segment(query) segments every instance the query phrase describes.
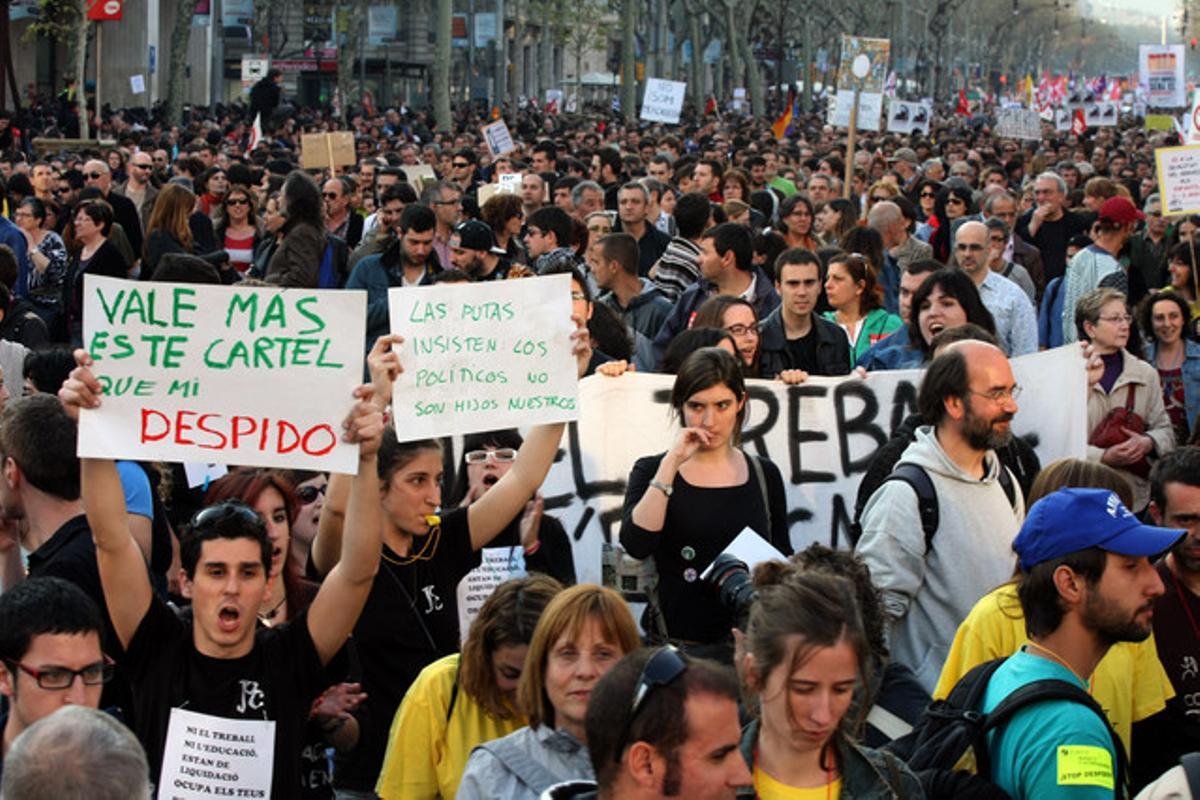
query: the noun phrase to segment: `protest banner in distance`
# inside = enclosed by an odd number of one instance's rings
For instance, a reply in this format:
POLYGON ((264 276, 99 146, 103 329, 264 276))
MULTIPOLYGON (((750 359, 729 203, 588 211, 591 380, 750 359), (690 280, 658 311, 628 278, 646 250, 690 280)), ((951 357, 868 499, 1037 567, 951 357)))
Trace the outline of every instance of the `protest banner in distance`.
POLYGON ((1139 92, 1146 100, 1146 104, 1151 107, 1181 107, 1186 105, 1185 59, 1185 48, 1183 44, 1161 45, 1144 44, 1139 46, 1139 92))
MULTIPOLYGON (((742 443, 747 452, 771 458, 780 468, 787 493, 788 522, 795 550, 817 541, 844 550, 856 544, 850 529, 857 490, 869 458, 915 410, 920 370, 871 372, 868 378, 814 378, 793 387, 772 381, 748 381, 749 401, 742 443)), ((605 582, 636 600, 637 588, 650 574, 637 562, 617 566, 601 559, 607 546, 618 542, 623 497, 629 472, 637 458, 667 451, 679 427, 668 405, 672 376, 628 373, 619 378, 592 376, 580 382, 580 416, 568 426, 561 458, 556 461, 542 487, 546 514, 558 518, 574 544, 575 573, 579 582, 605 582)), ((1085 457, 1087 436, 1086 377, 1079 349, 1072 345, 1011 360, 1016 382, 1027 387, 1053 387, 1053 391, 1024 391, 1012 428, 1035 448, 1043 466, 1060 457, 1085 457)), ((457 465, 461 457, 461 438, 446 439, 447 464, 457 465)))
POLYGON ((1176 147, 1155 149, 1158 182, 1162 203, 1162 212, 1166 215, 1180 215, 1200 213, 1200 145, 1188 145, 1176 147))
POLYGON ((646 83, 640 117, 643 120, 674 124, 678 125, 686 91, 687 83, 654 78, 649 78, 646 83))
POLYGON ((1041 119, 1036 111, 1022 108, 1003 108, 996 110, 997 122, 994 134, 1001 137, 1028 140, 1041 140, 1041 119))
POLYGON ((388 289, 391 331, 406 338, 399 351, 404 370, 394 385, 393 407, 396 433, 404 441, 529 424, 567 421, 577 417, 577 369, 570 339, 572 330, 570 277, 564 274, 537 278, 483 283, 456 283, 388 289))
POLYGON ((341 441, 341 424, 353 404, 352 390, 361 382, 365 331, 365 293, 358 292, 149 283, 86 275, 84 289, 84 344, 94 359, 94 370, 105 392, 100 408, 82 410, 77 454, 88 457, 215 463, 356 473, 358 447, 341 441))

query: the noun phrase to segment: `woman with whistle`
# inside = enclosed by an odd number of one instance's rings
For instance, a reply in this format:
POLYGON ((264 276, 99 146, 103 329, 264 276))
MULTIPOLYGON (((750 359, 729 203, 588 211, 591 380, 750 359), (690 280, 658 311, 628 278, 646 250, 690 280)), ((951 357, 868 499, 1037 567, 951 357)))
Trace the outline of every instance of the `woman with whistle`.
MULTIPOLYGON (((410 684, 427 664, 459 650, 459 632, 456 594, 459 581, 481 562, 480 551, 522 513, 548 473, 565 427, 560 423, 533 427, 517 453, 511 469, 475 503, 441 513, 444 452, 436 439, 398 443, 394 429, 385 430, 378 459, 383 527, 382 560, 365 607, 353 632, 361 664, 361 675, 354 675, 368 698, 356 712, 361 732, 357 749, 338 759, 334 782, 338 790, 372 797, 381 768, 391 722, 410 684)), ((337 562, 349 493, 350 477, 336 474, 330 480, 316 538, 313 543, 310 565, 320 575, 326 574, 337 562)), ((367 360, 380 402, 388 403, 396 374, 388 374, 382 357, 403 339, 395 335, 380 338, 367 360)), ((592 354, 586 331, 579 322, 572 336, 579 375, 583 375, 592 354)))

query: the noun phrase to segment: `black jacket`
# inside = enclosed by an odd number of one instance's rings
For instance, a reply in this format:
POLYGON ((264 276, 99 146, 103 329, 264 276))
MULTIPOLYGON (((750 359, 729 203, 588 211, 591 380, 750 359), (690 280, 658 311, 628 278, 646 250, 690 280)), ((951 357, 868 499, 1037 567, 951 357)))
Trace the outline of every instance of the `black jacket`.
MULTIPOLYGON (((844 332, 835 324, 815 314, 811 316, 817 338, 817 352, 818 369, 808 371, 815 375, 835 376, 848 374, 850 370, 849 342, 844 332)), ((777 376, 781 371, 803 368, 794 364, 788 346, 781 315, 781 308, 777 308, 760 323, 760 377, 769 379, 777 376)))

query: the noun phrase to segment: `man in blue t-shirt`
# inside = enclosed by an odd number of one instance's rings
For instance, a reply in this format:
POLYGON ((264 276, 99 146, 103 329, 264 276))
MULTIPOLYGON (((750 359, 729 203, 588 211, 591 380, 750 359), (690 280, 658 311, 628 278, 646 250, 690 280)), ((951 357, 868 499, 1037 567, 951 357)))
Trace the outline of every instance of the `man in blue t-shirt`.
MULTIPOLYGON (((1164 593, 1163 582, 1148 558, 1169 549, 1184 532, 1142 525, 1125 507, 1114 492, 1101 489, 1062 489, 1034 503, 1013 546, 1019 557, 1018 591, 1030 642, 998 668, 989 682, 981 710, 988 714, 1016 689, 1039 679, 1058 679, 1088 690, 1093 669, 1114 643, 1145 640, 1150 634, 1154 600, 1164 593)), ((1014 798, 1112 798, 1122 793, 1117 778, 1117 755, 1107 722, 1082 703, 1058 699, 1035 704, 1018 711, 1007 724, 988 736, 993 781, 1014 798)))

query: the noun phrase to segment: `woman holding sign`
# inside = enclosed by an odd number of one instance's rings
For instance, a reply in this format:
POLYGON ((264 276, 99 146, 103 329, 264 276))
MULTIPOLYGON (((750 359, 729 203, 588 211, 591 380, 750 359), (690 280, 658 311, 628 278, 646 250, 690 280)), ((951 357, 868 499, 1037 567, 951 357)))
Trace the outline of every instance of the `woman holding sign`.
POLYGON ((658 571, 657 589, 666 635, 705 654, 731 660, 733 613, 721 603, 715 589, 701 578, 701 573, 747 526, 784 554, 791 554, 784 487, 779 470, 772 462, 744 453, 738 445, 745 416, 747 396, 740 362, 720 348, 704 348, 690 355, 678 372, 670 401, 683 426, 668 452, 638 459, 631 472, 626 491, 620 540, 627 553, 641 559, 654 556, 658 571))
MULTIPOLYGON (((459 635, 456 593, 460 579, 481 563, 480 551, 521 514, 548 474, 564 430, 563 423, 534 426, 514 456, 512 466, 488 491, 468 506, 443 511, 441 488, 445 456, 438 440, 399 441, 391 428, 385 433, 378 463, 383 530, 382 559, 366 606, 354 631, 362 668, 361 682, 368 698, 357 714, 362 736, 356 750, 341 761, 335 773, 338 790, 372 793, 379 775, 391 722, 409 685, 428 664, 458 650, 459 635)), ((350 482, 349 476, 333 475, 310 559, 319 574, 327 574, 338 562, 350 482)), ((389 374, 379 353, 389 353, 391 345, 403 341, 395 335, 383 338, 367 360, 382 403, 389 399, 395 374, 389 374)), ((584 374, 592 354, 585 329, 571 333, 580 377, 584 374)))

